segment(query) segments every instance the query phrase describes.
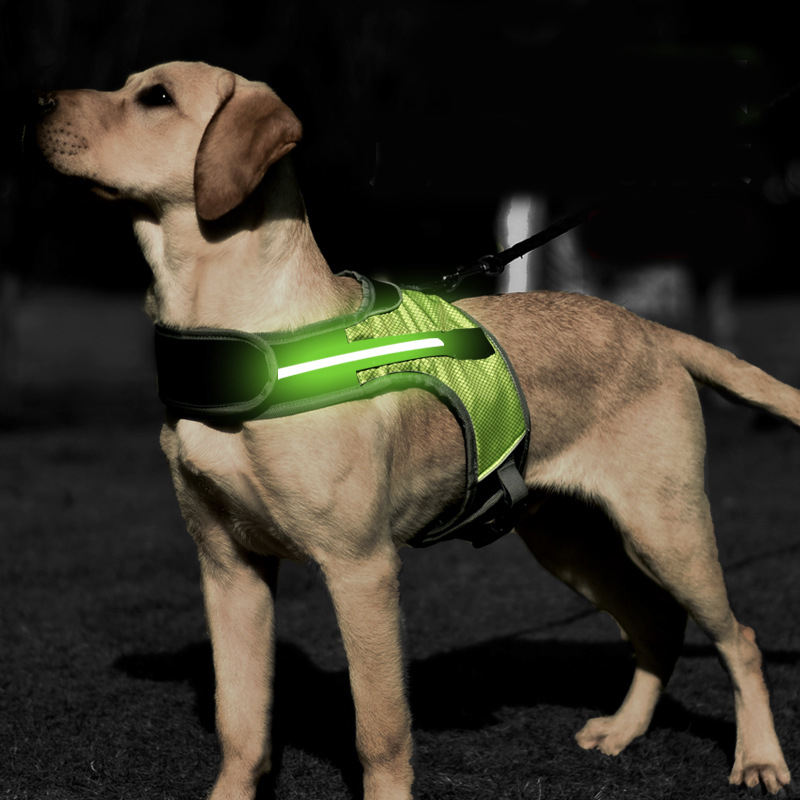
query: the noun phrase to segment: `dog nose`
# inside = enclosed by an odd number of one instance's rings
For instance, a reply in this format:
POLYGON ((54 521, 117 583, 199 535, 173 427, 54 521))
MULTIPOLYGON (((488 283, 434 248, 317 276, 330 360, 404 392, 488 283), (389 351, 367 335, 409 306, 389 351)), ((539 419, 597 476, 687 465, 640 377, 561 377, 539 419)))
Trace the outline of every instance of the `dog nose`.
POLYGON ((51 113, 57 108, 58 102, 55 93, 51 91, 39 93, 36 98, 36 110, 39 116, 44 116, 47 114, 51 113))

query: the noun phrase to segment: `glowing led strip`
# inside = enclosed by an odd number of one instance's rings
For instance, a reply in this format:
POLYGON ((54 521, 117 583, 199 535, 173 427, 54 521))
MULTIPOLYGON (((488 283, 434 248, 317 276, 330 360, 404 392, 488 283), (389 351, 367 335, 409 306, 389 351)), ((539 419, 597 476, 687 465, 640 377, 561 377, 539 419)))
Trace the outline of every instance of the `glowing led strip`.
POLYGON ((437 337, 378 346, 343 354, 317 359, 279 368, 277 375, 278 380, 296 375, 329 367, 382 356, 406 352, 413 350, 421 350, 444 346, 443 341, 437 337))

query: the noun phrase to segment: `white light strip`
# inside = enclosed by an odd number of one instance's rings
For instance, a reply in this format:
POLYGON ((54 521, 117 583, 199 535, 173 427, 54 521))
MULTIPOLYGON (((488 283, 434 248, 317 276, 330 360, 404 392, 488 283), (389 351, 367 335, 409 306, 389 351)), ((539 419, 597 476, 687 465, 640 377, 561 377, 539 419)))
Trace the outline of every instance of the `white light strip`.
POLYGON ((322 358, 279 368, 277 376, 278 380, 300 374, 329 367, 382 356, 415 350, 428 349, 445 346, 440 338, 427 338, 418 340, 373 347, 349 353, 322 358))

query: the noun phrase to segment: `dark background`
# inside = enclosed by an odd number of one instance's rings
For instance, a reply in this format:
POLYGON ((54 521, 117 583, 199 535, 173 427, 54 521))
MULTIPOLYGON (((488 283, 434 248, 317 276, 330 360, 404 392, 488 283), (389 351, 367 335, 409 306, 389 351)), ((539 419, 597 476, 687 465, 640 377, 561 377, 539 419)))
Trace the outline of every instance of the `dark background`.
MULTIPOLYGON (((21 135, 33 95, 43 87, 118 88, 129 72, 172 58, 202 59, 271 83, 305 122, 305 140, 294 154, 315 232, 333 267, 385 273, 398 280, 435 275, 494 249, 493 218, 501 195, 524 189, 546 195, 554 214, 596 198, 602 210, 581 231, 589 247, 614 265, 677 256, 700 276, 714 271, 735 277, 739 354, 797 386, 800 309, 796 221, 800 207, 800 104, 791 89, 800 81, 800 58, 792 15, 784 3, 541 1, 357 3, 75 2, 0 0, 3 111, 0 150, 0 357, 0 795, 18 800, 198 800, 212 783, 219 759, 213 718, 213 677, 194 548, 179 516, 156 433, 163 414, 154 390, 150 323, 139 308, 149 275, 120 207, 80 193, 40 165, 21 135)), ((726 785, 735 747, 731 687, 707 639, 691 624, 682 658, 648 734, 615 759, 579 750, 572 737, 590 716, 613 713, 625 694, 632 661, 613 623, 533 564, 518 539, 510 535, 483 551, 458 542, 403 554, 403 601, 419 800, 691 799, 744 797, 726 785)), ((796 433, 742 409, 707 403, 709 486, 721 558, 735 612, 756 629, 767 666, 777 729, 791 769, 800 770, 798 474, 800 455, 796 433)), ((313 569, 283 565, 279 595, 273 778, 264 782, 258 800, 349 800, 360 793, 344 653, 323 583, 313 569)))
POLYGON ((737 275, 737 284, 749 291, 800 287, 794 226, 800 188, 800 101, 792 89, 800 79, 800 58, 787 5, 776 2, 741 4, 663 0, 633 2, 586 0, 373 3, 277 2, 80 2, 4 0, 1 5, 3 70, 2 265, 30 279, 128 288, 144 286, 149 278, 121 213, 36 171, 20 151, 20 122, 36 89, 74 87, 117 88, 131 72, 165 60, 198 58, 271 83, 305 122, 305 141, 295 154, 315 232, 333 266, 385 271, 397 278, 436 274, 495 249, 492 220, 500 195, 519 188, 546 194, 554 212, 625 189, 624 199, 585 230, 593 249, 613 259, 636 259, 667 253, 737 275))

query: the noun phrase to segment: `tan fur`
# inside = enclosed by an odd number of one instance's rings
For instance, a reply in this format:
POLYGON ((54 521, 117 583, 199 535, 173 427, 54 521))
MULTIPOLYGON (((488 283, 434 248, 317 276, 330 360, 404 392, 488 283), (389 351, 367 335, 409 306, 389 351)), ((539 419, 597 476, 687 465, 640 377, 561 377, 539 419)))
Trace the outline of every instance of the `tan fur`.
MULTIPOLYGON (((571 294, 531 294, 467 299, 459 304, 495 333, 516 367, 532 413, 532 442, 524 476, 533 498, 517 532, 545 566, 618 620, 636 651, 637 667, 628 696, 615 716, 590 720, 576 736, 579 745, 615 755, 645 730, 680 649, 687 610, 714 641, 733 681, 738 744, 730 781, 777 791, 791 780, 773 726, 754 633, 737 622, 728 605, 703 484, 704 430, 694 379, 704 380, 800 425, 800 393, 712 346, 645 321, 612 304, 571 294)), ((404 800, 411 796, 411 734, 404 683, 397 596, 398 546, 459 499, 465 467, 461 430, 449 411, 427 392, 410 390, 288 417, 220 429, 185 419, 167 421, 161 436, 184 517, 198 547, 217 678, 217 719, 223 759, 212 800, 253 799, 258 778, 269 769, 274 589, 279 558, 310 560, 320 566, 331 593, 348 657, 367 800, 404 800)), ((312 236, 289 163, 280 157, 300 138, 299 123, 269 88, 208 65, 174 62, 135 75, 117 92, 74 91, 52 95, 37 135, 43 152, 57 170, 93 180, 99 193, 132 201, 135 231, 155 275, 147 306, 152 318, 173 327, 215 326, 259 332, 293 328, 356 309, 361 293, 354 280, 332 275, 312 236), (161 83, 175 104, 155 107, 142 102, 142 91, 161 83)))

